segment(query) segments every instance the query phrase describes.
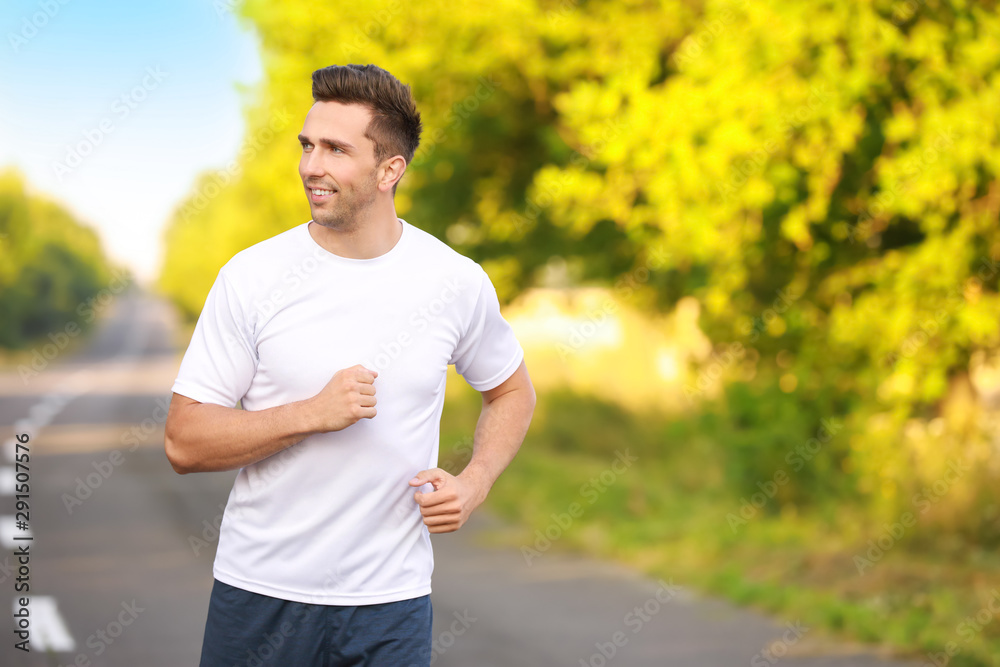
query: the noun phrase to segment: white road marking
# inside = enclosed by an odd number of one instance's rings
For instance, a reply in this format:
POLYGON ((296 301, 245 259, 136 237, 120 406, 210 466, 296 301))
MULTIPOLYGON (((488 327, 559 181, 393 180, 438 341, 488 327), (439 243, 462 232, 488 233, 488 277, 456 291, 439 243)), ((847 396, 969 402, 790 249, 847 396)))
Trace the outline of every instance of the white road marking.
POLYGON ((33 537, 30 529, 26 531, 16 529, 15 523, 17 518, 12 515, 4 515, 0 517, 0 544, 7 548, 13 549, 20 545, 30 544, 32 542, 25 540, 14 540, 15 536, 24 538, 33 537))
POLYGON ((2 466, 0 469, 0 494, 5 495, 11 495, 15 494, 15 468, 11 466, 2 466))
MULTIPOLYGON (((62 652, 69 652, 75 650, 76 644, 58 610, 56 599, 51 596, 30 596, 28 606, 31 616, 31 650, 36 651, 52 650, 62 652)), ((18 600, 14 599, 12 613, 16 612, 19 607, 18 600)))

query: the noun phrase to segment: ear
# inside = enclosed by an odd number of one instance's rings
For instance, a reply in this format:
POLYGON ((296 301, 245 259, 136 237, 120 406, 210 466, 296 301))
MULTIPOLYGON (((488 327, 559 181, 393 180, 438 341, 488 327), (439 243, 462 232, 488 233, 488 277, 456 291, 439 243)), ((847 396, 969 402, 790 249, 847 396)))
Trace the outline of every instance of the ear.
POLYGON ((402 156, 396 155, 384 161, 380 168, 378 184, 379 191, 391 191, 393 187, 399 180, 405 171, 407 165, 405 160, 402 156))

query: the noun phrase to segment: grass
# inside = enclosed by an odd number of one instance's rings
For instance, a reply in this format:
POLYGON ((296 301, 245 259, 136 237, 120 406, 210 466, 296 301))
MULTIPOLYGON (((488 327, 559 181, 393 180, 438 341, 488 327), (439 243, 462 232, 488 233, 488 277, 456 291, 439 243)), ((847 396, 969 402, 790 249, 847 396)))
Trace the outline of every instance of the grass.
MULTIPOLYGON (((1000 665, 1000 621, 986 604, 993 591, 1000 591, 1000 554, 941 541, 918 524, 859 570, 855 556, 865 557, 881 528, 860 504, 831 497, 829 502, 797 508, 772 501, 734 531, 726 515, 739 512, 741 493, 729 489, 732 425, 704 413, 672 418, 652 412, 634 415, 602 401, 565 392, 541 393, 531 429, 517 457, 494 486, 485 506, 516 526, 495 539, 519 548, 546 544, 538 537, 547 530, 557 537, 535 557, 543 559, 548 551, 572 550, 628 564, 655 577, 673 580, 810 627, 809 639, 832 643, 859 642, 884 653, 928 661, 928 654, 958 649, 947 663, 956 667, 1000 665), (619 473, 612 472, 616 454, 626 449, 639 460, 619 473), (584 509, 565 529, 565 514, 575 501, 584 509)), ((441 458, 456 473, 468 458, 468 443, 479 414, 479 395, 462 389, 460 378, 450 392, 443 416, 441 458), (450 443, 467 443, 457 453, 450 443)), ((753 431, 754 425, 743 425, 740 432, 753 431)))

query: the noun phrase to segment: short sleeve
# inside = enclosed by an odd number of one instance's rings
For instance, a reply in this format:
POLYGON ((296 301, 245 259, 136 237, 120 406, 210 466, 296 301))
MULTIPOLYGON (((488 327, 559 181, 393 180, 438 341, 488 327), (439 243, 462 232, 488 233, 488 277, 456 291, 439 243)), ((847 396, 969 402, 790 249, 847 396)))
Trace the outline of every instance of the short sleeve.
POLYGON ((249 335, 238 296, 222 268, 210 290, 179 369, 172 391, 200 402, 234 407, 245 395, 255 374, 258 360, 254 343, 249 335))
POLYGON ((481 278, 481 285, 469 322, 468 328, 459 341, 448 364, 454 364, 457 372, 476 390, 485 391, 495 388, 512 375, 523 359, 523 350, 510 325, 501 315, 498 298, 494 287, 485 271, 477 265, 481 278))

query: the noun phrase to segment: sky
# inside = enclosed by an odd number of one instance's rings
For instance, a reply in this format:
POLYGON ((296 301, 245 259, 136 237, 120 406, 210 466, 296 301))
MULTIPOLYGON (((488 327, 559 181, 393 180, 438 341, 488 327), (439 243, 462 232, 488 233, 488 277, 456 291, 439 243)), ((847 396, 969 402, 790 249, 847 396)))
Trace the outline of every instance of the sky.
POLYGON ((0 169, 13 165, 23 172, 31 190, 56 200, 98 232, 109 258, 131 268, 140 283, 150 284, 161 265, 162 233, 172 211, 191 190, 199 172, 221 168, 238 153, 245 130, 243 110, 263 76, 256 34, 234 13, 238 0, 146 0, 142 2, 110 0, 3 0, 0 19, 0 169))

